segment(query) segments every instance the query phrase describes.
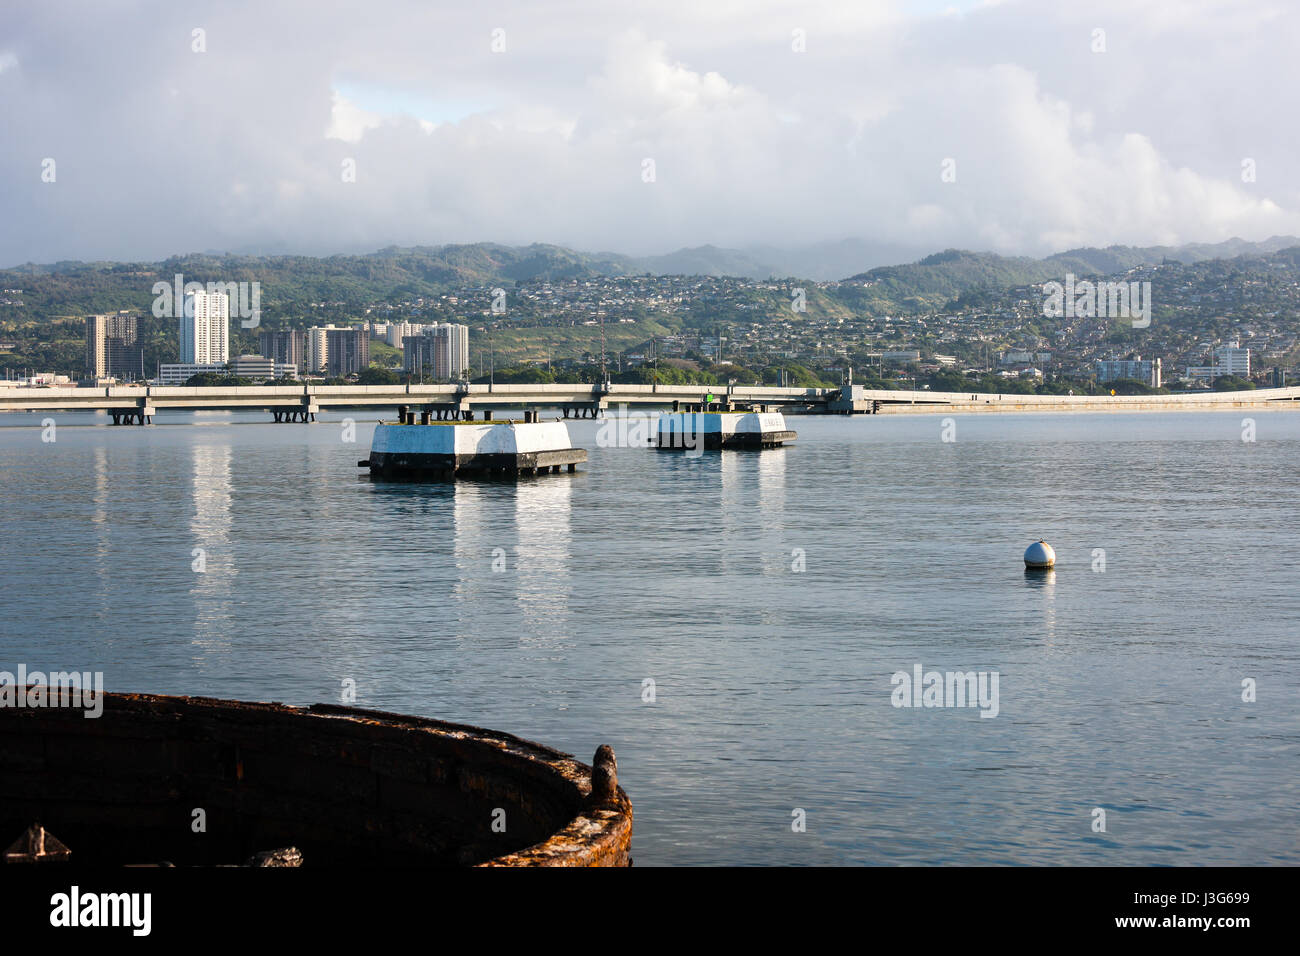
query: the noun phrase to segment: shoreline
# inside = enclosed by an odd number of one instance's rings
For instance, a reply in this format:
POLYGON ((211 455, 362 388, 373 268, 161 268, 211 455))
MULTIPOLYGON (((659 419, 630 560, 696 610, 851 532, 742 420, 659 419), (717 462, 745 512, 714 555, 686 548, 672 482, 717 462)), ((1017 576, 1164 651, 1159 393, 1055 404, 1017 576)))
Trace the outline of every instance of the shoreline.
POLYGON ((1273 411, 1300 411, 1300 403, 1289 401, 1266 400, 1262 401, 1202 402, 1194 404, 1186 402, 1164 403, 1151 402, 1129 403, 1122 405, 1082 402, 1066 404, 1047 403, 1035 405, 1017 402, 971 403, 958 405, 928 404, 921 405, 901 404, 883 406, 872 414, 889 415, 933 414, 992 414, 1037 413, 1070 414, 1144 412, 1226 412, 1241 409, 1273 411))

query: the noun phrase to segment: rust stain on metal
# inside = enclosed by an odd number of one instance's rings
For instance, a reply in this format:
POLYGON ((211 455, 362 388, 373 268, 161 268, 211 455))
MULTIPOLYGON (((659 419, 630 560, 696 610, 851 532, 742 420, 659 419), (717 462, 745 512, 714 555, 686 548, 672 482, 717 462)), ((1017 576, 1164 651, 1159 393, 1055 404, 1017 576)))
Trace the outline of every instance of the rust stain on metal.
MULTIPOLYGON (((13 772, 16 787, 0 797, 0 827, 20 828, 39 818, 78 847, 78 859, 93 863, 138 862, 141 849, 178 864, 287 866, 344 865, 629 866, 633 807, 617 780, 617 764, 611 747, 600 746, 590 767, 551 748, 504 733, 424 718, 331 705, 296 707, 279 704, 137 694, 104 694, 104 714, 93 722, 68 709, 0 709, 0 772, 13 772), (209 832, 191 836, 189 816, 193 807, 206 807, 209 832), (504 808, 509 827, 498 834, 492 820, 504 808), (83 786, 88 775, 97 779, 91 794, 83 786)), ((46 859, 68 849, 42 829, 46 859)), ((31 830, 9 852, 26 858, 31 830)))
POLYGON ((631 866, 630 843, 632 824, 632 808, 627 796, 618 785, 616 759, 611 747, 602 744, 596 751, 590 771, 577 764, 570 771, 574 780, 586 793, 585 809, 561 831, 545 841, 523 851, 488 861, 482 866, 631 866))

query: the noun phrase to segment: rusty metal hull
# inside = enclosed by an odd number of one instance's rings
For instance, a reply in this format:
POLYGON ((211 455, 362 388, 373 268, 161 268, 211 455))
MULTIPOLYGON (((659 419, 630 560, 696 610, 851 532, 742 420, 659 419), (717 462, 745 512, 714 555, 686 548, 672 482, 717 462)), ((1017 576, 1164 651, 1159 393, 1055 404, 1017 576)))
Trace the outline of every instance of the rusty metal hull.
POLYGON ((418 717, 328 705, 305 708, 204 698, 104 693, 102 716, 90 720, 77 708, 0 708, 0 840, 9 840, 38 822, 69 849, 72 863, 109 864, 235 865, 278 848, 296 848, 304 866, 355 865, 398 866, 623 866, 631 864, 632 807, 617 781, 613 752, 602 746, 592 768, 559 751, 503 733, 418 717))

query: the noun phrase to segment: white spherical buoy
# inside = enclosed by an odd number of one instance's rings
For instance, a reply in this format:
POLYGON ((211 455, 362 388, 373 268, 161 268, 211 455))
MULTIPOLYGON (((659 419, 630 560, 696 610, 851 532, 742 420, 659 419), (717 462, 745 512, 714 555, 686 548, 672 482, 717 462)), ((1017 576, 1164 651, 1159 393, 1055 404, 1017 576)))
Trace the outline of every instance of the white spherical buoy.
POLYGON ((1054 549, 1044 541, 1040 539, 1039 541, 1029 546, 1024 555, 1025 566, 1029 569, 1050 569, 1054 567, 1055 559, 1054 549))

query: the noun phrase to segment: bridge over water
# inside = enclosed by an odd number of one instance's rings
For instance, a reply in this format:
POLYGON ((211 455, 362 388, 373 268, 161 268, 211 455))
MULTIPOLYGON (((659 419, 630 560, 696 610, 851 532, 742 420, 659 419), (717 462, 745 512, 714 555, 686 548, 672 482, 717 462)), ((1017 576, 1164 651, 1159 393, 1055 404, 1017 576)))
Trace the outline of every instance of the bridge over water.
POLYGON ((598 417, 612 408, 755 408, 813 414, 873 414, 937 412, 1204 410, 1236 408, 1300 408, 1300 386, 1233 392, 1199 392, 1175 395, 1077 396, 965 393, 871 389, 853 384, 835 388, 587 384, 503 385, 306 385, 230 387, 125 386, 46 388, 0 388, 0 411, 106 410, 117 424, 145 424, 159 409, 267 409, 276 421, 311 421, 320 410, 330 408, 408 408, 441 419, 462 419, 514 408, 557 408, 567 417, 598 417))

